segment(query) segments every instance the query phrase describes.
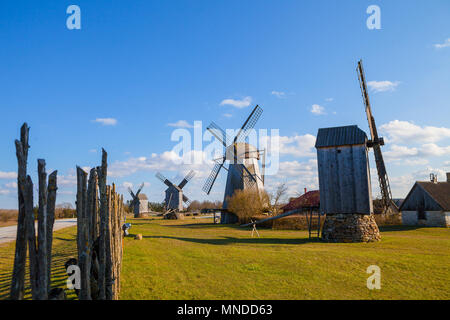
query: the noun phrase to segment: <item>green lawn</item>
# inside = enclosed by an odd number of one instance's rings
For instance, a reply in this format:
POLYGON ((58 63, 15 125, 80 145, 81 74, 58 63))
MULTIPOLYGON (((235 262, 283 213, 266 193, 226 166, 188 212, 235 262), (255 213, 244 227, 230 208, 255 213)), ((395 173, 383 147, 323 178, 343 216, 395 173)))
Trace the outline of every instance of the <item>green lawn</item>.
MULTIPOLYGON (((132 224, 131 235, 125 239, 121 299, 450 299, 450 228, 422 228, 388 227, 382 228, 382 241, 378 243, 362 244, 331 244, 308 240, 306 231, 290 231, 258 230, 262 238, 252 238, 250 230, 232 226, 212 225, 208 219, 188 219, 180 221, 170 221, 149 218, 145 219, 128 219, 132 224), (381 290, 368 290, 366 286, 366 270, 369 265, 377 265, 382 269, 381 290), (136 233, 143 233, 143 241, 133 240, 136 233)), ((54 253, 61 256, 53 268, 59 268, 54 277, 61 283, 64 278, 61 268, 66 256, 75 250, 74 234, 74 227, 55 232, 54 253)), ((12 265, 13 245, 0 245, 0 297, 4 298, 4 292, 8 286, 12 265)))

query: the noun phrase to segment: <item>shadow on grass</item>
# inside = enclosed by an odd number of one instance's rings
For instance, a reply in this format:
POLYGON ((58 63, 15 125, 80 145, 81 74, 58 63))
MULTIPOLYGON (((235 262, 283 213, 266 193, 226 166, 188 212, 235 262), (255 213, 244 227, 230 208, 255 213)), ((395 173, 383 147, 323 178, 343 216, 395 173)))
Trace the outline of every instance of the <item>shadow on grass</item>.
POLYGON ((379 230, 382 232, 386 232, 403 231, 410 231, 420 229, 424 227, 418 226, 409 226, 397 225, 393 225, 391 226, 379 226, 379 230))
MULTIPOLYGON (((209 228, 213 227, 217 228, 219 227, 223 227, 224 225, 217 224, 211 223, 195 223, 193 224, 172 225, 162 225, 163 227, 176 228, 187 228, 192 229, 209 228)), ((227 227, 231 227, 229 226, 227 225, 227 227)))
POLYGON ((286 239, 274 238, 244 238, 226 237, 218 239, 207 239, 189 238, 169 236, 143 236, 143 238, 156 239, 168 239, 177 240, 195 243, 204 244, 220 245, 241 244, 285 244, 290 245, 303 244, 319 242, 321 241, 318 239, 312 239, 304 238, 294 239, 290 238, 286 239))

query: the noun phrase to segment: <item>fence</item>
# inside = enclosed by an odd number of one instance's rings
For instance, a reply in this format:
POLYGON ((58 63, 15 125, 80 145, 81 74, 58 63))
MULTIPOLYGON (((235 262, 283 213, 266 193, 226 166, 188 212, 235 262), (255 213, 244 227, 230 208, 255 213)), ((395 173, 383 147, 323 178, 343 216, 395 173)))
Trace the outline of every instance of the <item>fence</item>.
POLYGON ((88 180, 88 174, 77 166, 77 196, 76 207, 78 220, 77 221, 77 228, 78 265, 81 273, 79 299, 84 300, 114 300, 118 299, 120 290, 120 274, 122 265, 123 245, 123 235, 121 225, 124 215, 123 196, 116 193, 115 185, 110 186, 106 184, 107 172, 107 153, 102 149, 102 162, 101 166, 91 169, 88 180))
POLYGON ((21 128, 21 135, 20 140, 15 140, 16 154, 18 162, 18 175, 17 179, 18 189, 18 215, 15 254, 11 287, 10 292, 10 298, 14 300, 20 300, 24 298, 25 286, 25 269, 27 253, 27 246, 29 253, 29 260, 31 291, 32 299, 37 300, 44 300, 48 299, 51 289, 51 257, 53 234, 53 228, 55 213, 56 192, 57 188, 57 171, 52 172, 47 180, 47 174, 45 168, 45 160, 38 159, 38 186, 39 204, 38 209, 37 236, 36 238, 35 219, 33 208, 33 183, 31 178, 27 173, 29 130, 28 126, 25 122, 21 128))

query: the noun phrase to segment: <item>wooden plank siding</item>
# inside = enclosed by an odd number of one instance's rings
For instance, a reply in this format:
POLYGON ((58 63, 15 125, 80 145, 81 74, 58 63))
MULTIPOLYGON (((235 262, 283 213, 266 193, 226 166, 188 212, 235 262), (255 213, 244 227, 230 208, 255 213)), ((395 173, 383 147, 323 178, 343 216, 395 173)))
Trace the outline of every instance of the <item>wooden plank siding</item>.
POLYGON ((321 213, 332 214, 369 214, 373 213, 373 209, 368 152, 366 145, 367 138, 364 132, 356 126, 342 127, 319 129, 316 145, 318 165, 321 213))

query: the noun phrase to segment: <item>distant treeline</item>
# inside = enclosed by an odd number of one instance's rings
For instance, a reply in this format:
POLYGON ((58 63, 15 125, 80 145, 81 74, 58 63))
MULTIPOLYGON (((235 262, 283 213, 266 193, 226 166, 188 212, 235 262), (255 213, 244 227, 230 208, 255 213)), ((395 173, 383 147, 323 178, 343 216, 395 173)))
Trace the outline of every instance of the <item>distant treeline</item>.
POLYGON ((193 200, 187 209, 189 211, 198 211, 202 209, 215 209, 222 208, 222 202, 220 201, 203 201, 201 202, 197 200, 193 200))

